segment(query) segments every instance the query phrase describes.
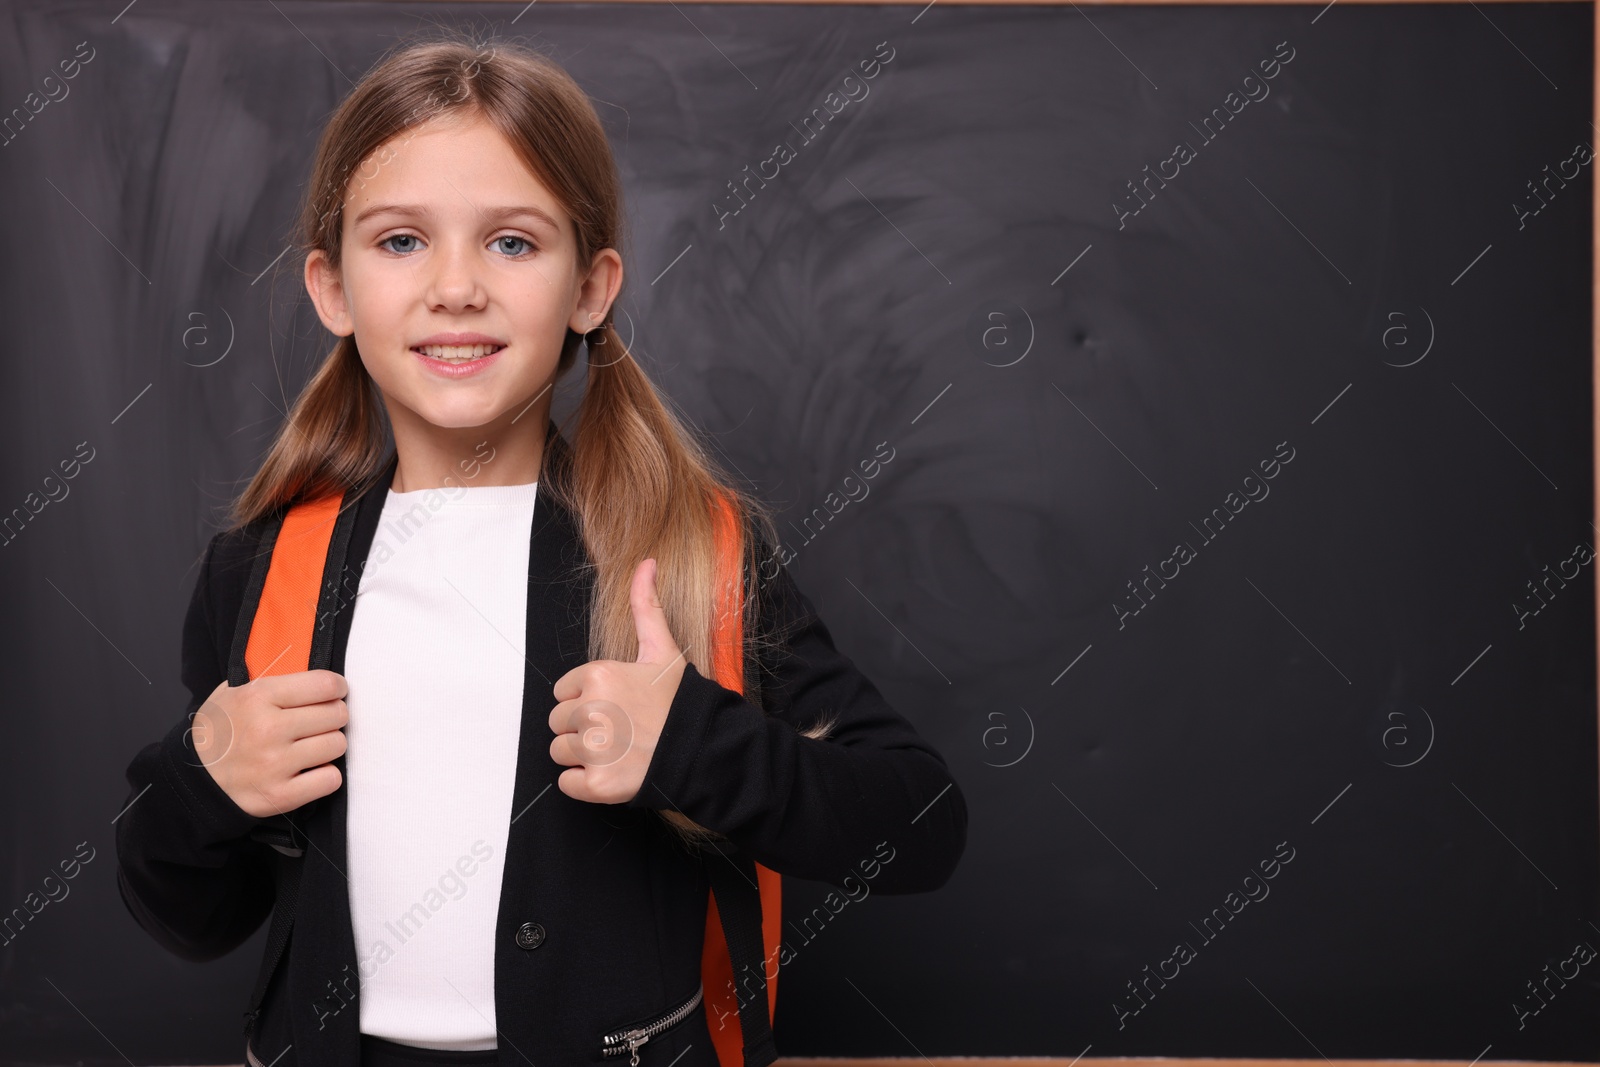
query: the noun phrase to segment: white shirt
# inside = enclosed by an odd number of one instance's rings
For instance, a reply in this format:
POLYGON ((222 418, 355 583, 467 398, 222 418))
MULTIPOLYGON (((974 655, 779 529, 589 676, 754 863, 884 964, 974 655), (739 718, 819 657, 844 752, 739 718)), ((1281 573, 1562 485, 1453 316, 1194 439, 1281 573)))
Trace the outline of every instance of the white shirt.
POLYGON ((400 493, 390 489, 359 586, 345 658, 348 712, 346 766, 349 897, 359 973, 360 1031, 396 1042, 439 1049, 474 1050, 496 1048, 494 989, 495 936, 521 723, 530 535, 536 483, 510 486, 457 486, 400 493))

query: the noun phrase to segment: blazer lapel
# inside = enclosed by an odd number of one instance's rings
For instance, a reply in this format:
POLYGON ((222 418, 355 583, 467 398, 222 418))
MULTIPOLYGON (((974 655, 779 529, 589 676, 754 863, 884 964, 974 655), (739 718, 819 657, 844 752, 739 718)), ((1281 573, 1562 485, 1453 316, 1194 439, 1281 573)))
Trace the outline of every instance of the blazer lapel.
POLYGON ((540 797, 547 806, 554 803, 548 793, 564 768, 549 757, 553 735, 548 718, 556 703, 552 687, 564 674, 588 661, 589 611, 593 582, 575 515, 547 487, 561 478, 571 458, 570 448, 551 422, 531 528, 528 566, 522 714, 511 816, 512 830, 508 837, 505 867, 507 879, 526 862, 539 862, 523 851, 534 847, 530 837, 532 818, 518 826, 523 815, 540 797))

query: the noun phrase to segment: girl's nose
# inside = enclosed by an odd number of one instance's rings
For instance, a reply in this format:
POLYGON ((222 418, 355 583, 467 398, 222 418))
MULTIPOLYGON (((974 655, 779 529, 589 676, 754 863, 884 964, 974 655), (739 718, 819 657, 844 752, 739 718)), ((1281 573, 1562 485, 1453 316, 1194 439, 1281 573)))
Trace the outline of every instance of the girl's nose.
POLYGON ((428 280, 430 304, 451 310, 481 306, 486 297, 481 271, 481 265, 471 250, 449 242, 441 242, 438 253, 425 268, 431 275, 428 280))

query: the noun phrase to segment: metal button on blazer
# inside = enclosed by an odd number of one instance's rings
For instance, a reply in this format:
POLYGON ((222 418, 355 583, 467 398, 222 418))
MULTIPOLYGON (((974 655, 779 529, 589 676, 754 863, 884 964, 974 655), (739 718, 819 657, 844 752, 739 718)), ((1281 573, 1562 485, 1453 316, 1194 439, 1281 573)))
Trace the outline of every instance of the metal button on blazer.
POLYGON ((515 939, 518 946, 527 950, 535 949, 541 945, 546 935, 545 930, 542 925, 534 922, 525 922, 517 931, 515 939))

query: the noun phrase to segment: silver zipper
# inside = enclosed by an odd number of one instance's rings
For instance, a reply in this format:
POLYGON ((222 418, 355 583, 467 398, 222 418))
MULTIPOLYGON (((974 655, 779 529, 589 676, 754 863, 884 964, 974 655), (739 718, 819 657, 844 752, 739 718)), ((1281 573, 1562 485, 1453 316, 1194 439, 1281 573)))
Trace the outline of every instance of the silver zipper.
POLYGON ((703 994, 703 984, 686 1002, 659 1018, 641 1027, 621 1029, 604 1036, 602 1052, 605 1056, 619 1055, 625 1052, 630 1054, 630 1067, 638 1067, 639 1062, 638 1049, 652 1037, 680 1022, 691 1013, 701 1001, 703 994))

